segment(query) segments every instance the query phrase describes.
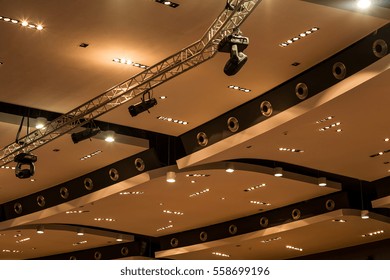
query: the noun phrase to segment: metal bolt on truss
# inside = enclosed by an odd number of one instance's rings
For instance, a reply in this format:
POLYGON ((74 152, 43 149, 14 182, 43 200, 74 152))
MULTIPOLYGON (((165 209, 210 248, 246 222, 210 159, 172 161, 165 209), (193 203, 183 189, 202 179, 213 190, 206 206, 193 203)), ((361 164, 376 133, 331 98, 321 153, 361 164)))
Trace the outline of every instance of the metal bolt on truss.
POLYGON ((234 33, 262 0, 231 0, 227 6, 219 15, 200 40, 139 73, 65 114, 55 119, 42 128, 33 131, 19 140, 23 144, 12 143, 0 150, 0 167, 11 162, 17 154, 30 152, 78 127, 82 126, 111 110, 148 91, 190 69, 195 67, 211 58, 216 54, 219 42, 225 37, 234 33))

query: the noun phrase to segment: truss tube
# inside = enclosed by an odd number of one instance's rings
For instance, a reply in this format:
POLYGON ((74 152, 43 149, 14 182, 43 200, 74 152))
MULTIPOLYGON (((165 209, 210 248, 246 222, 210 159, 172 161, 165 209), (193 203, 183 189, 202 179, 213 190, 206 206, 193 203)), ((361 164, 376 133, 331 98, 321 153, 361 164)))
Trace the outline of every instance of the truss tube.
POLYGON ((76 128, 86 124, 92 120, 142 94, 206 61, 214 56, 217 51, 217 45, 221 39, 235 31, 245 20, 254 9, 262 0, 233 0, 229 3, 234 7, 232 10, 224 9, 206 32, 201 39, 187 47, 139 73, 127 80, 115 86, 98 96, 50 122, 44 128, 35 130, 19 140, 24 144, 11 143, 0 150, 1 167, 11 162, 17 154, 30 152, 51 141, 67 133, 76 128))

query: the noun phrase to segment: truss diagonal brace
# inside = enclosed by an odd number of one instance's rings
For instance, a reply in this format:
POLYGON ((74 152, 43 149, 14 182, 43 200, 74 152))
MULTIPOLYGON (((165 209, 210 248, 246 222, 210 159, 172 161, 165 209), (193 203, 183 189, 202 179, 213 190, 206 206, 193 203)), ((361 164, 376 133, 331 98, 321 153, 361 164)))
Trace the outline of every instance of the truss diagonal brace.
POLYGON ((13 161, 14 157, 22 152, 27 153, 34 150, 47 143, 67 133, 76 128, 86 124, 107 112, 112 110, 134 98, 187 71, 211 58, 216 54, 218 44, 224 37, 233 33, 246 19, 262 0, 229 0, 229 7, 225 8, 219 15, 200 40, 139 73, 127 80, 115 86, 98 96, 83 104, 69 112, 55 119, 42 128, 33 131, 19 140, 22 144, 12 143, 0 150, 0 167, 13 161))

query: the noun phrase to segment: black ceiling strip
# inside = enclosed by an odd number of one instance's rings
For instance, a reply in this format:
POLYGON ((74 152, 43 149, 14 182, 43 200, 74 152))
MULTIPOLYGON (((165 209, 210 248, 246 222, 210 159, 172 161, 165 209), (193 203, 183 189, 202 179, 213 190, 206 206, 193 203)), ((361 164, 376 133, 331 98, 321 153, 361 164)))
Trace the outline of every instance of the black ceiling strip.
POLYGON ((89 173, 66 182, 47 189, 0 205, 1 221, 12 219, 36 212, 44 209, 59 205, 80 197, 84 196, 140 174, 157 168, 162 167, 154 149, 150 149, 89 173))
POLYGON ((272 227, 323 214, 334 210, 350 208, 350 204, 348 194, 344 192, 339 192, 287 206, 253 215, 217 224, 213 225, 172 234, 160 237, 161 250, 166 250, 178 248, 226 238, 242 234, 253 232, 272 227), (235 227, 236 229, 232 231, 235 227))
POLYGON ((132 242, 124 243, 106 246, 84 250, 76 251, 48 256, 36 258, 33 260, 108 260, 124 258, 135 257, 145 257, 150 258, 154 257, 155 245, 151 240, 145 239, 139 239, 132 242))
POLYGON ((381 28, 338 53, 291 79, 248 102, 184 134, 180 136, 182 140, 187 155, 202 149, 210 145, 218 142, 232 135, 261 122, 289 108, 294 106, 336 84, 343 79, 349 77, 380 59, 380 48, 384 53, 385 49, 378 46, 378 40, 383 40, 390 46, 390 23, 381 28), (305 84, 308 90, 307 98, 299 98, 296 92, 297 85, 302 83, 305 84), (260 108, 264 101, 272 105, 273 110, 271 116, 267 116, 262 113, 260 108), (228 124, 228 120, 232 117, 236 118, 239 124, 238 130, 233 130, 228 124), (201 141, 205 139, 206 137, 208 141, 201 141), (345 71, 342 70, 345 65, 345 71))

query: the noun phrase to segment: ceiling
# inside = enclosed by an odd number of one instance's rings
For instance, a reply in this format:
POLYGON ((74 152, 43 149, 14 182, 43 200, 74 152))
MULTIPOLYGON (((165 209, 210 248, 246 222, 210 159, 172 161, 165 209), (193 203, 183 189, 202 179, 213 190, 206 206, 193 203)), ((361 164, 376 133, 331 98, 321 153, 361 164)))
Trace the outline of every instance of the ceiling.
MULTIPOLYGON (((69 134, 83 129, 78 128, 32 151, 38 158, 34 180, 15 178, 13 164, 4 164, 0 170, 0 206, 61 185, 71 185, 72 181, 148 151, 152 148, 157 150, 159 166, 110 183, 97 191, 15 218, 0 218, 0 259, 32 259, 64 254, 76 254, 80 250, 94 249, 133 241, 132 236, 148 237, 157 242, 162 238, 255 215, 283 211, 290 206, 334 195, 345 189, 344 183, 355 180, 367 183, 385 179, 389 174, 389 154, 371 157, 379 152, 389 150, 388 111, 390 100, 388 89, 390 58, 386 55, 356 73, 300 103, 202 149, 184 153, 176 144, 184 139, 183 135, 196 131, 226 113, 239 108, 318 65, 389 23, 390 11, 388 1, 379 1, 368 10, 359 10, 353 1, 330 1, 262 0, 240 27, 242 34, 248 37, 250 43, 245 52, 249 60, 235 76, 224 75, 223 68, 230 55, 222 53, 153 89, 152 94, 159 103, 148 111, 131 118, 127 106, 142 101, 139 96, 96 119, 111 131, 118 127, 115 143, 104 142, 103 133, 74 145, 69 134), (278 45, 313 27, 320 29, 285 48, 278 45), (273 162, 287 166, 296 166, 279 178, 273 176, 273 162), (176 182, 172 184, 165 182, 166 171, 176 171, 176 182), (187 125, 159 120, 159 115, 185 121, 187 125), (317 177, 326 175, 329 179, 326 187, 318 187, 317 177), (227 162, 234 163, 235 173, 225 173, 227 162), (236 85, 251 90, 246 92, 231 89, 228 85, 236 85), (319 131, 323 127, 337 122, 341 123, 328 131, 319 131), (45 234, 36 234, 37 225, 45 225, 45 234), (128 237, 119 242, 114 239, 119 233, 128 237), (81 228, 87 233, 82 236, 76 235, 75 231, 81 228), (97 151, 96 155, 84 160, 80 159, 97 151), (298 152, 284 151, 282 147, 302 151, 298 152), (330 115, 332 119, 317 123, 330 115), (260 186, 252 191, 244 191, 255 186, 260 186)), ((43 25, 43 31, 0 20, 0 40, 5 43, 0 48, 0 132, 0 148, 14 143, 23 116, 29 107, 34 114, 64 114, 144 70, 136 66, 114 62, 113 58, 125 58, 147 66, 152 66, 196 41, 202 36, 225 7, 225 1, 176 1, 180 6, 172 8, 152 0, 48 1, 34 0, 18 1, 0 0, 0 16, 43 25)), ((158 249, 153 257, 180 259, 222 259, 226 256, 212 254, 219 251, 233 259, 291 259, 390 238, 389 217, 377 213, 363 221, 352 202, 350 209, 337 209, 289 220, 265 229, 259 228, 248 233, 172 249, 158 249), (373 236, 362 236, 379 231, 384 231, 373 236)), ((24 136, 28 130, 24 121, 20 135, 24 136)), ((36 118, 31 118, 32 132, 36 118)))

